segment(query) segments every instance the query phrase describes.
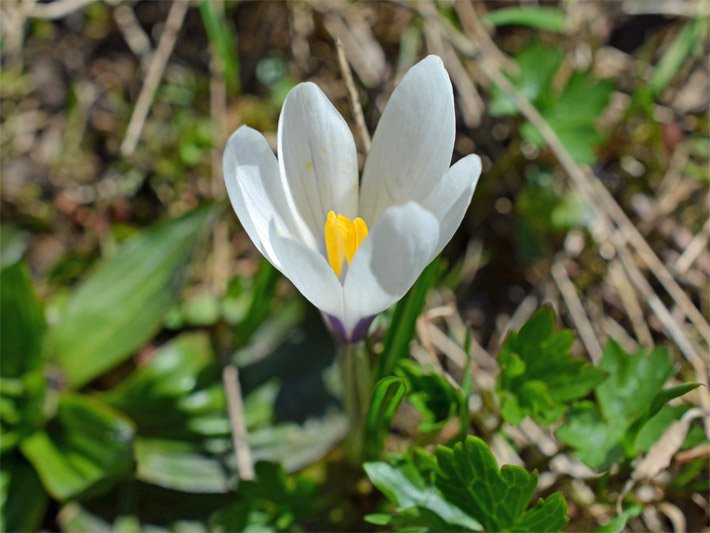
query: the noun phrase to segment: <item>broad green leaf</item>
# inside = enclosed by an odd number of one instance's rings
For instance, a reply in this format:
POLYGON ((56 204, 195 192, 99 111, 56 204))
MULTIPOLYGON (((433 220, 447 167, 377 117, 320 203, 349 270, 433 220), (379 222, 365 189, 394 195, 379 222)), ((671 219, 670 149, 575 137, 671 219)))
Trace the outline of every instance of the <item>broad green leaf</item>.
POLYGON ((221 450, 205 450, 204 446, 186 441, 138 438, 135 443, 135 452, 137 464, 136 477, 141 480, 170 489, 196 493, 227 493, 233 488, 234 478, 234 468, 231 448, 227 440, 223 441, 221 450))
POLYGON ((551 308, 544 307, 534 313, 519 332, 510 332, 499 355, 500 371, 497 388, 502 400, 502 414, 509 423, 518 424, 526 414, 543 423, 553 423, 561 418, 568 402, 583 397, 605 378, 605 373, 582 359, 571 355, 570 351, 573 341, 572 333, 567 330, 555 331, 555 315, 551 308))
POLYGON ((365 457, 374 459, 380 455, 389 427, 390 422, 406 392, 406 381, 393 376, 381 379, 374 387, 366 421, 365 457))
POLYGON ((470 531, 477 531, 481 529, 481 525, 461 509, 449 502, 431 485, 427 483, 411 462, 400 463, 394 466, 384 462, 370 462, 363 465, 370 480, 390 501, 396 505, 397 511, 401 512, 411 509, 422 509, 427 510, 434 514, 445 524, 458 529, 463 528, 470 531))
POLYGON ((136 422, 140 435, 183 439, 200 433, 195 426, 199 420, 213 419, 215 414, 225 420, 225 406, 218 369, 214 361, 209 340, 204 333, 187 333, 179 336, 162 346, 153 354, 149 362, 135 371, 125 380, 108 392, 100 395, 106 402, 129 415, 136 422))
POLYGON ((559 33, 563 33, 565 28, 565 14, 557 8, 535 7, 520 7, 516 6, 503 8, 487 12, 481 19, 483 23, 493 26, 518 25, 559 33))
POLYGON ((626 509, 620 514, 614 518, 608 523, 595 529, 595 533, 621 533, 626 526, 629 520, 637 516, 642 512, 642 505, 632 505, 626 509))
POLYGON ((441 446, 437 447, 436 456, 439 469, 435 478, 435 485, 447 500, 465 511, 479 522, 489 531, 559 531, 567 522, 567 509, 563 498, 557 493, 546 499, 539 499, 532 509, 527 509, 537 485, 537 472, 530 473, 519 467, 505 465, 499 469, 494 457, 485 443, 477 437, 468 436, 465 441, 458 443, 452 448, 441 446))
POLYGON ((160 223, 127 241, 113 257, 102 262, 86 279, 68 302, 50 339, 52 354, 63 371, 70 386, 79 387, 123 361, 153 336, 160 326, 165 312, 179 294, 192 253, 216 213, 213 207, 199 209, 181 218, 160 223))
POLYGON ((379 359, 375 375, 377 381, 392 374, 398 362, 408 354, 410 343, 415 333, 416 321, 424 306, 427 292, 432 285, 439 271, 439 258, 437 257, 422 273, 418 280, 403 299, 396 305, 390 325, 384 340, 384 349, 379 359))
POLYGON ((37 471, 46 490, 56 499, 63 500, 83 495, 91 490, 107 489, 119 478, 131 471, 133 458, 131 447, 134 431, 132 424, 120 414, 95 399, 72 393, 65 393, 59 397, 56 421, 48 425, 46 431, 37 431, 21 443, 20 449, 37 471))
POLYGON ((1 356, 0 375, 4 378, 18 378, 25 372, 37 369, 40 365, 42 353, 42 343, 46 327, 42 307, 33 289, 32 282, 26 267, 21 261, 10 266, 3 268, 0 272, 0 320, 3 332, 0 336, 0 352, 1 356))
POLYGON ((38 531, 42 523, 48 501, 47 496, 36 473, 30 464, 18 453, 2 455, 2 469, 0 473, 0 531, 6 532, 21 531, 38 531))

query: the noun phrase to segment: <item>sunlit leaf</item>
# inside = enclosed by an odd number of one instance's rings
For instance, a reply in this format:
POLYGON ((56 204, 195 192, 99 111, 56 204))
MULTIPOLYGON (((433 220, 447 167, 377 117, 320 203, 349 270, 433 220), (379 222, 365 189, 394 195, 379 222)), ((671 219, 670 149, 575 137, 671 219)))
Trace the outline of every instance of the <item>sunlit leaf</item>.
POLYGON ((131 447, 134 431, 132 424, 122 415, 98 401, 85 396, 65 392, 59 399, 56 420, 43 431, 36 432, 22 442, 20 449, 36 469, 46 490, 55 498, 62 500, 82 495, 92 489, 106 489, 132 469, 132 451, 131 447))
POLYGON ((498 356, 501 370, 498 380, 498 389, 502 402, 501 412, 508 422, 517 424, 527 415, 543 423, 553 423, 563 415, 568 402, 583 397, 605 378, 605 373, 581 358, 572 356, 570 351, 574 338, 569 330, 555 330, 555 315, 551 308, 544 307, 533 314, 519 332, 510 332, 498 356))
POLYGON ((127 241, 114 256, 102 262, 84 281, 68 302, 51 337, 51 352, 71 387, 79 387, 126 359, 155 333, 162 323, 163 314, 179 294, 192 252, 215 215, 214 208, 201 208, 181 218, 160 223, 127 241))

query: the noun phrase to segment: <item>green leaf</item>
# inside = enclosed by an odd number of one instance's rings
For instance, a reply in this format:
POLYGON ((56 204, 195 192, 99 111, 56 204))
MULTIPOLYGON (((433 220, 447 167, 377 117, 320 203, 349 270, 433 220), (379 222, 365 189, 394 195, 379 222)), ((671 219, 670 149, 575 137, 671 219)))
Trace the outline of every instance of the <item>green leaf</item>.
POLYGON ((55 359, 64 372, 70 387, 79 387, 126 359, 139 347, 153 336, 160 327, 164 313, 177 297, 185 277, 192 252, 216 214, 215 209, 210 207, 196 210, 181 218, 161 223, 128 240, 114 257, 104 261, 83 283, 68 302, 52 335, 50 345, 55 359))
POLYGON ((611 520, 608 524, 599 527, 595 529, 595 533, 621 533, 626 526, 629 520, 639 515, 642 510, 642 506, 638 505, 632 505, 626 509, 620 514, 611 520))
POLYGON ((605 373, 582 359, 571 355, 570 351, 573 341, 572 333, 567 330, 555 331, 555 315, 551 308, 543 307, 533 314, 519 332, 510 332, 499 354, 500 370, 497 387, 502 401, 502 414, 509 423, 517 424, 527 415, 542 423, 553 423, 560 419, 570 401, 584 397, 605 378, 605 373))
POLYGON ((374 387, 366 421, 366 428, 365 457, 374 459, 380 455, 389 427, 390 422, 406 392, 406 385, 405 380, 391 376, 382 379, 374 387))
MULTIPOLYGON (((540 96, 548 91, 555 74, 561 65, 565 55, 563 49, 545 47, 538 41, 533 41, 514 57, 518 67, 517 75, 511 76, 511 81, 528 101, 535 103, 540 96)), ((495 116, 516 115, 518 112, 516 104, 499 88, 495 86, 492 91, 492 99, 489 109, 491 114, 495 116)))
POLYGON ((450 419, 458 414, 466 402, 460 393, 438 372, 423 368, 410 360, 401 360, 396 372, 406 380, 408 387, 407 401, 424 417, 418 428, 424 433, 433 433, 440 430, 450 419))
POLYGON ((379 359, 375 375, 377 381, 392 374, 398 362, 409 354, 409 346, 415 331, 416 321, 424 306, 427 292, 432 285, 438 273, 439 267, 439 257, 426 267, 417 281, 404 298, 398 302, 395 308, 390 326, 384 340, 384 349, 379 359))
POLYGON ((665 389, 654 396, 648 415, 653 416, 657 413, 671 400, 684 395, 700 386, 700 383, 686 383, 665 389))
POLYGON ((207 0, 200 0, 199 5, 200 12, 209 40, 213 53, 218 56, 221 62, 225 80, 231 93, 240 91, 239 74, 239 62, 237 54, 236 39, 235 31, 229 22, 229 19, 215 10, 215 4, 207 0))
POLYGON ((6 532, 19 531, 37 531, 41 527, 48 501, 47 496, 36 473, 30 464, 19 454, 14 453, 2 456, 2 469, 0 473, 0 531, 6 532))
POLYGON ((607 421, 628 426, 642 415, 648 413, 656 396, 661 390, 664 384, 673 375, 673 368, 670 356, 666 348, 657 346, 648 356, 642 350, 630 357, 615 341, 610 341, 605 347, 599 367, 608 373, 609 377, 596 388, 596 395, 602 414, 607 421))
MULTIPOLYGON (((606 81, 596 81, 589 72, 575 72, 558 92, 551 84, 564 59, 564 51, 558 48, 550 48, 542 45, 538 42, 533 42, 514 57, 519 70, 514 76, 510 76, 511 81, 524 97, 536 107, 546 121, 555 132, 575 160, 581 163, 590 163, 594 161, 596 147, 604 138, 595 127, 601 113, 607 106, 614 87, 613 83, 606 81)), ((518 111, 516 104, 499 88, 493 88, 490 112, 494 115, 517 115, 518 111)), ((525 123, 521 129, 522 137, 541 148, 546 143, 531 123, 525 123)))
POLYGON ((603 419, 595 404, 586 401, 576 403, 567 415, 565 424, 558 429, 556 433, 558 438, 568 445, 573 447, 578 458, 591 467, 598 470, 604 470, 624 456, 624 451, 620 443, 624 433, 624 428, 617 425, 611 426, 603 419))
POLYGON ((231 449, 225 440, 221 450, 204 450, 204 446, 186 441, 139 438, 134 442, 137 465, 136 478, 163 487, 185 492, 200 493, 227 493, 234 487, 234 468, 231 449))
POLYGON ((318 484, 303 475, 288 475, 280 464, 260 462, 255 465, 255 479, 251 481, 241 481, 239 488, 240 501, 222 509, 213 515, 210 521, 212 527, 227 531, 243 531, 252 528, 271 530, 289 531, 300 530, 300 524, 321 512, 324 505, 318 495, 318 484))
MULTIPOLYGON (((439 518, 446 524, 473 531, 481 530, 481 525, 459 508, 444 499, 440 493, 432 486, 426 483, 421 474, 411 462, 401 462, 394 466, 384 462, 372 462, 364 464, 364 468, 370 480, 391 502, 395 504, 399 512, 414 508, 428 510, 439 518)), ((426 516, 422 519, 426 523, 426 516)))
POLYGON ((704 16, 693 19, 686 23, 676 38, 667 50, 659 62, 655 69, 649 85, 649 89, 653 95, 657 95, 669 85, 688 57, 696 50, 701 50, 703 40, 707 40, 707 31, 710 18, 704 16))
POLYGON ((437 447, 436 456, 439 470, 435 478, 435 485, 446 499, 476 519, 489 531, 559 531, 567 522, 566 505, 561 495, 556 494, 545 500, 541 498, 532 509, 527 510, 537 484, 537 473, 530 473, 519 467, 505 465, 500 470, 495 459, 485 443, 477 437, 468 436, 465 441, 458 443, 452 448, 441 446, 437 447))
POLYGON ((594 388, 598 406, 590 402, 577 402, 566 416, 566 422, 557 431, 558 438, 575 449, 575 454, 592 468, 603 471, 624 457, 633 458, 643 449, 649 449, 673 420, 668 418, 670 411, 663 407, 667 402, 692 390, 698 384, 685 384, 663 390, 663 384, 673 375, 673 367, 667 349, 658 346, 649 355, 642 350, 630 356, 613 340, 606 345, 599 367, 608 373, 609 377, 594 388))
POLYGON ((129 415, 136 422, 140 435, 182 439, 199 435, 200 420, 213 420, 216 414, 224 420, 225 403, 219 382, 219 370, 214 360, 208 336, 201 333, 187 333, 179 336, 162 346, 154 353, 148 363, 140 367, 110 391, 101 395, 102 399, 112 406, 129 415), (219 388, 213 389, 214 384, 219 388))
POLYGON ((42 343, 46 327, 42 307, 33 289, 32 282, 26 267, 21 261, 10 266, 3 268, 0 272, 0 321, 4 332, 0 337, 0 352, 2 356, 2 364, 0 368, 0 374, 3 378, 7 377, 16 378, 28 371, 37 369, 40 365, 42 353, 42 343))
POLYGON ((46 490, 55 498, 61 500, 80 496, 91 490, 106 489, 132 469, 132 452, 131 447, 134 431, 132 424, 120 414, 94 399, 73 393, 65 393, 59 397, 56 420, 43 431, 36 432, 21 443, 21 450, 37 471, 46 490))
POLYGON ((535 7, 517 7, 503 8, 487 12, 481 19, 484 24, 494 26, 517 25, 559 33, 563 33, 565 29, 565 14, 557 8, 535 7))

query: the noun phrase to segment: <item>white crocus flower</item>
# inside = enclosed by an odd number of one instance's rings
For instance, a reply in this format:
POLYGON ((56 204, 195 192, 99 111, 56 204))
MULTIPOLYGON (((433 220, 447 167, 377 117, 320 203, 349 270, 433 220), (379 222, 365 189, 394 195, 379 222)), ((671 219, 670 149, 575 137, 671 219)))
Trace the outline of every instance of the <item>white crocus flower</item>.
POLYGON ((452 238, 469 204, 481 170, 480 157, 470 154, 449 168, 455 139, 455 112, 451 82, 439 57, 430 55, 409 70, 391 96, 377 128, 359 186, 356 147, 349 126, 320 89, 314 83, 300 83, 287 96, 278 123, 278 162, 263 135, 245 125, 236 130, 227 142, 223 159, 226 187, 235 212, 256 247, 314 305, 321 310, 334 334, 345 343, 363 339, 374 316, 401 299, 426 267, 452 238))

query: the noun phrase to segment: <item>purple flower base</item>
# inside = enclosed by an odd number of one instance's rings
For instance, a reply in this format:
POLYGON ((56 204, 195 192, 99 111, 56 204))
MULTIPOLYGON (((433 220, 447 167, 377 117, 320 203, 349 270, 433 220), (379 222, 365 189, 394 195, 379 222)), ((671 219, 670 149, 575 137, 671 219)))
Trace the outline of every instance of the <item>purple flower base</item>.
POLYGON ((367 335, 371 324, 375 317, 375 316, 366 317, 360 320, 349 334, 340 320, 334 316, 323 313, 324 320, 330 332, 337 341, 342 344, 350 344, 358 342, 364 339, 367 335))

